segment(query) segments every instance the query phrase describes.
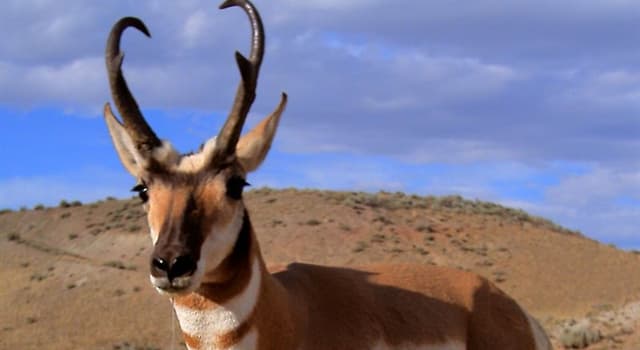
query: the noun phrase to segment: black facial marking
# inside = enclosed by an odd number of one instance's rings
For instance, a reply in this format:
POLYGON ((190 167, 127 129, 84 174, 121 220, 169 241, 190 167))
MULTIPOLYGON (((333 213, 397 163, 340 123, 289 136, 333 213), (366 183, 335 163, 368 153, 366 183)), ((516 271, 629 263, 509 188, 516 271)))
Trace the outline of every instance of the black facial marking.
POLYGON ((148 189, 147 185, 143 182, 138 184, 131 189, 131 191, 136 192, 137 192, 139 196, 143 203, 145 203, 149 200, 148 193, 148 189))
POLYGON ((245 186, 249 185, 243 177, 236 175, 228 179, 226 186, 226 195, 231 198, 239 201, 242 197, 242 191, 245 186))

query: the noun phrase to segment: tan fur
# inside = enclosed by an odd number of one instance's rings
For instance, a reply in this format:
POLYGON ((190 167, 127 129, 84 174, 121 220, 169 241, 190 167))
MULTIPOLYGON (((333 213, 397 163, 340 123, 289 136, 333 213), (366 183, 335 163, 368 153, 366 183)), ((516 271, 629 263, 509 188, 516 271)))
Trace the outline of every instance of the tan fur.
POLYGON ((108 127, 109 132, 119 157, 126 170, 135 177, 139 177, 141 168, 143 167, 143 158, 136 149, 131 138, 124 127, 115 116, 112 111, 109 103, 106 103, 104 107, 104 117, 108 127))
POLYGON ((235 203, 228 201, 225 197, 225 187, 224 178, 216 177, 194 187, 191 183, 185 184, 159 181, 148 184, 149 188, 149 197, 148 212, 149 224, 153 231, 158 232, 166 222, 181 223, 188 197, 193 195, 197 207, 202 213, 202 222, 203 232, 211 232, 213 226, 226 227, 236 211, 244 209, 242 203, 235 203))
POLYGON ((183 157, 175 170, 182 172, 191 173, 195 173, 202 170, 205 166, 210 157, 208 156, 215 150, 216 142, 216 137, 213 137, 205 143, 200 151, 196 153, 183 157))
MULTIPOLYGON (((286 106, 287 96, 283 94, 283 99, 273 113, 266 117, 251 130, 240 138, 237 147, 237 157, 245 172, 251 172, 258 168, 266 156, 271 146, 281 116, 286 106)), ((163 141, 161 147, 154 149, 152 153, 153 158, 168 170, 183 173, 190 173, 194 174, 203 171, 216 147, 216 138, 214 137, 205 143, 197 153, 181 156, 168 141, 163 141)), ((141 171, 146 165, 144 158, 139 155, 126 131, 113 114, 108 104, 106 103, 104 113, 110 133, 118 154, 127 171, 135 177, 140 177, 141 171)))
MULTIPOLYGON (((286 106, 287 100, 287 95, 283 93, 281 101, 275 111, 266 117, 251 130, 240 138, 236 150, 237 158, 246 173, 256 170, 265 158, 270 148, 274 138, 280 118, 286 106)), ((180 172, 195 173, 203 170, 203 169, 208 162, 216 147, 216 138, 214 137, 207 141, 199 152, 183 157, 172 169, 180 172)))
POLYGON ((156 148, 152 151, 151 155, 155 161, 161 164, 166 165, 174 169, 180 160, 180 155, 171 144, 169 141, 163 140, 160 146, 156 148))
POLYGON ((249 277, 246 273, 249 262, 258 259, 262 276, 261 292, 252 315, 234 331, 216 337, 219 348, 227 348, 239 342, 252 328, 258 331, 258 349, 354 350, 379 348, 384 349, 421 349, 456 348, 456 344, 465 344, 468 350, 499 349, 536 350, 536 343, 528 317, 514 301, 485 279, 471 273, 434 266, 408 265, 372 265, 354 269, 301 264, 292 264, 272 275, 268 272, 261 257, 257 241, 251 230, 251 246, 238 248, 247 250, 246 257, 234 262, 238 276, 228 284, 219 285, 235 292, 230 293, 206 287, 196 293, 175 299, 182 305, 201 310, 209 309, 242 292, 249 277))
MULTIPOLYGON (((136 148, 134 143, 124 126, 115 116, 112 111, 109 102, 104 105, 104 117, 108 127, 109 132, 119 157, 121 161, 129 173, 136 177, 140 177, 145 168, 148 166, 149 160, 142 156, 136 148)), ((168 141, 162 141, 160 146, 152 150, 151 157, 160 164, 163 164, 170 168, 176 168, 180 158, 179 154, 168 141)))
POLYGON ((190 349, 198 349, 201 347, 201 343, 199 339, 187 333, 183 332, 183 336, 184 342, 190 349))
POLYGON ((271 146, 281 116, 286 106, 287 100, 287 95, 283 93, 281 101, 274 112, 263 120, 247 134, 240 138, 236 148, 236 152, 238 160, 246 172, 251 172, 258 168, 265 158, 271 146))
MULTIPOLYGON (((285 271, 276 274, 270 282, 275 290, 281 289, 281 298, 292 300, 298 308, 289 308, 293 314, 290 318, 298 320, 291 325, 277 325, 271 320, 257 326, 261 334, 270 334, 274 336, 284 328, 293 328, 290 342, 303 349, 369 349, 382 342, 389 348, 395 348, 445 345, 453 341, 467 343, 467 349, 509 349, 520 350, 535 349, 531 332, 526 317, 517 304, 486 281, 473 274, 438 267, 401 265, 397 266, 368 266, 361 269, 338 268, 299 264, 293 264, 285 271)), ((261 344, 260 349, 286 348, 270 345, 272 337, 267 337, 269 344, 261 344)), ((263 308, 269 309, 268 305, 276 303, 264 301, 263 308)), ((273 308, 262 312, 267 315, 275 312, 273 308)))

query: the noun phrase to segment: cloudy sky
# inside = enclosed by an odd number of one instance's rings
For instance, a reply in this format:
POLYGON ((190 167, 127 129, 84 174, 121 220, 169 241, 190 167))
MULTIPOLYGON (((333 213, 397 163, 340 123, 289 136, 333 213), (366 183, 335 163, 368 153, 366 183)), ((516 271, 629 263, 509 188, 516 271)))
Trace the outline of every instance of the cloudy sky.
MULTIPOLYGON (((629 0, 431 0, 411 1, 351 0, 254 0, 262 14, 267 32, 267 51, 261 74, 258 93, 248 124, 254 124, 276 106, 281 91, 287 91, 291 99, 267 163, 249 178, 253 186, 402 191, 421 194, 456 194, 522 208, 598 239, 631 249, 640 245, 640 2, 629 0)), ((245 15, 237 8, 219 11, 217 2, 208 0, 158 1, 7 0, 0 3, 0 153, 5 165, 0 168, 0 207, 16 208, 41 203, 52 205, 64 198, 88 201, 111 195, 125 197, 134 182, 119 164, 100 114, 102 105, 110 99, 103 59, 104 45, 111 25, 123 15, 143 18, 154 37, 150 40, 132 29, 124 33, 125 75, 144 113, 161 137, 170 139, 183 151, 194 149, 207 138, 216 134, 230 105, 238 78, 232 51, 248 51, 250 29, 245 15)))

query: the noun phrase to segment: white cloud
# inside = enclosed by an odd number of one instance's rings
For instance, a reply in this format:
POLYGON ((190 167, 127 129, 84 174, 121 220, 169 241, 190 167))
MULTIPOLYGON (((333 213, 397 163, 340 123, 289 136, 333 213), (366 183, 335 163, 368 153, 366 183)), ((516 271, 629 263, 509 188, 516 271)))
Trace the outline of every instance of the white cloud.
POLYGON ((413 52, 405 53, 401 52, 393 56, 392 60, 394 69, 402 78, 412 80, 442 80, 448 78, 453 75, 465 78, 471 76, 471 78, 481 78, 485 83, 495 81, 501 83, 514 79, 517 75, 514 69, 504 65, 484 63, 475 58, 461 57, 453 57, 428 55, 418 52, 413 52))
POLYGON ((605 203, 611 203, 616 197, 628 196, 640 200, 640 169, 630 170, 619 170, 604 168, 596 168, 586 173, 565 177, 560 183, 549 188, 547 192, 547 197, 554 203, 559 203, 571 207, 600 206, 605 203))
POLYGON ((640 169, 625 170, 596 167, 584 173, 565 177, 558 183, 546 189, 544 207, 537 211, 542 215, 553 218, 560 218, 569 225, 591 234, 592 237, 608 241, 623 241, 637 238, 640 231, 640 209, 637 205, 620 203, 618 199, 629 198, 636 201, 640 201, 640 169))
POLYGON ((89 110, 96 111, 96 107, 103 103, 107 85, 103 58, 89 57, 72 60, 63 64, 21 65, 0 61, 0 89, 7 92, 0 99, 0 103, 7 105, 27 105, 31 107, 46 105, 61 105, 66 108, 75 107, 81 110, 89 110), (94 107, 88 107, 85 101, 90 101, 94 107))
POLYGON ((186 45, 191 47, 196 45, 199 40, 203 37, 204 31, 206 27, 207 19, 206 15, 204 11, 196 11, 195 13, 188 17, 184 25, 182 34, 186 42, 186 45))
POLYGON ((414 146, 398 157, 406 162, 418 164, 422 163, 441 162, 457 164, 472 163, 478 161, 497 161, 502 160, 504 161, 518 157, 512 151, 498 144, 488 141, 468 139, 443 139, 433 138, 431 139, 419 140, 415 142, 414 146))
POLYGON ((105 84, 104 62, 102 58, 95 57, 73 60, 61 66, 45 65, 36 66, 24 71, 24 82, 30 91, 39 91, 50 100, 65 100, 68 102, 76 102, 69 99, 76 99, 81 101, 87 99, 95 99, 105 84))
POLYGON ((640 111, 640 71, 637 67, 633 69, 617 69, 602 71, 578 70, 567 76, 565 78, 570 85, 561 95, 553 97, 552 101, 568 106, 568 108, 585 108, 585 106, 591 106, 600 109, 608 109, 617 110, 621 108, 629 110, 640 111))
POLYGON ((508 84, 518 78, 518 74, 514 68, 503 65, 484 63, 475 58, 426 55, 421 53, 398 53, 388 62, 383 62, 379 64, 389 64, 393 79, 397 81, 403 81, 407 88, 422 87, 412 93, 427 98, 421 98, 431 104, 435 102, 462 103, 469 99, 482 99, 492 95, 503 93, 508 84))

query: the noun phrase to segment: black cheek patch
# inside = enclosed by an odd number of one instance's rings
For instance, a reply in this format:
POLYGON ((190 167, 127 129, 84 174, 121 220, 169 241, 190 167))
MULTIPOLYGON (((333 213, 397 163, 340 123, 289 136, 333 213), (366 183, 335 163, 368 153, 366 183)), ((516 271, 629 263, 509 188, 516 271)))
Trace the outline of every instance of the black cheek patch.
POLYGON ((243 177, 239 176, 233 176, 227 181, 226 188, 226 195, 231 198, 239 201, 242 197, 243 188, 248 185, 249 185, 243 177))

